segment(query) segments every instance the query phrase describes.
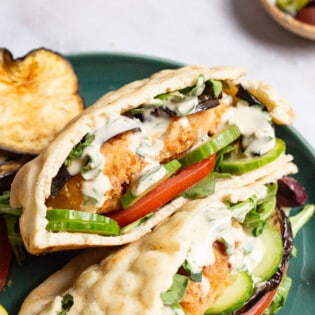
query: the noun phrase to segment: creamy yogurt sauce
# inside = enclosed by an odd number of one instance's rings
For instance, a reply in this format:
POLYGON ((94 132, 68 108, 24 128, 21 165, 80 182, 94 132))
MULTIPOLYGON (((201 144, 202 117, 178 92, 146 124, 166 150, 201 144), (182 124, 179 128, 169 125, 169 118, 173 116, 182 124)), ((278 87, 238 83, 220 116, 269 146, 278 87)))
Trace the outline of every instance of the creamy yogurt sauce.
POLYGON ((222 202, 217 201, 200 211, 195 218, 195 228, 190 231, 191 241, 190 248, 186 255, 186 259, 193 273, 200 273, 203 267, 215 263, 215 258, 212 245, 216 240, 223 241, 228 249, 229 260, 234 268, 241 271, 246 270, 251 273, 263 257, 263 248, 260 240, 247 233, 241 228, 233 226, 233 220, 241 221, 251 209, 246 207, 240 208, 244 212, 236 211, 232 211, 222 202))
POLYGON ((251 236, 244 232, 244 230, 240 228, 232 228, 230 231, 234 240, 234 244, 237 243, 238 245, 237 247, 231 246, 229 248, 229 261, 231 264, 233 269, 240 271, 247 271, 251 274, 254 270, 261 260, 263 256, 263 245, 260 239, 256 237, 251 236))
POLYGON ((108 177, 102 173, 106 162, 105 158, 101 152, 101 147, 104 142, 113 137, 119 134, 132 129, 139 128, 140 124, 138 121, 117 114, 105 121, 102 117, 96 118, 96 127, 93 134, 94 138, 90 145, 84 148, 80 159, 73 160, 67 168, 69 174, 73 176, 80 173, 85 180, 83 182, 81 191, 84 196, 84 200, 81 206, 81 210, 94 211, 103 204, 106 199, 105 195, 111 188, 111 184, 108 177), (86 166, 87 160, 88 162, 88 166, 86 166))
POLYGON ((139 196, 143 194, 148 188, 152 186, 152 184, 159 182, 167 173, 166 169, 161 165, 157 167, 141 176, 138 181, 137 183, 138 184, 131 187, 131 191, 134 196, 139 196))
POLYGON ((145 161, 149 164, 156 160, 164 146, 164 137, 169 126, 170 122, 170 117, 150 117, 140 124, 141 131, 131 134, 128 138, 129 145, 128 147, 130 151, 144 158, 145 161))
POLYGON ((84 196, 84 199, 81 205, 81 209, 87 211, 92 212, 96 212, 96 209, 102 206, 106 199, 104 192, 108 191, 112 187, 108 177, 101 172, 99 175, 92 179, 83 181, 81 190, 84 196))
POLYGON ((204 300, 208 294, 211 288, 209 281, 202 275, 201 284, 200 282, 202 293, 202 297, 204 300))
MULTIPOLYGON (((153 181, 157 181, 165 175, 166 169, 160 166, 158 157, 164 146, 164 138, 170 123, 170 117, 166 115, 165 117, 154 117, 148 113, 143 115, 147 116, 144 122, 126 117, 118 114, 105 121, 101 118, 96 119, 96 127, 93 134, 94 138, 90 145, 84 148, 82 155, 80 159, 73 160, 67 168, 69 174, 73 176, 80 173, 84 179, 81 190, 84 197, 84 201, 81 206, 82 210, 92 211, 93 206, 95 210, 103 204, 106 199, 106 192, 111 189, 111 185, 107 176, 102 173, 106 162, 105 158, 101 152, 101 147, 105 141, 117 135, 129 130, 136 129, 141 129, 128 136, 129 149, 134 153, 139 155, 144 158, 146 165, 138 176, 145 175, 146 178, 140 181, 138 186, 134 188, 135 195, 141 195, 153 181), (86 166, 87 160, 89 164, 86 166)), ((183 124, 189 124, 188 118, 183 117, 183 124)))
POLYGON ((273 126, 272 126, 270 117, 268 113, 264 112, 260 108, 253 106, 249 106, 242 104, 240 101, 235 107, 231 107, 224 112, 223 119, 223 123, 236 124, 239 128, 243 137, 242 138, 242 145, 245 149, 244 153, 248 155, 262 155, 274 148, 275 144, 275 132, 273 126))

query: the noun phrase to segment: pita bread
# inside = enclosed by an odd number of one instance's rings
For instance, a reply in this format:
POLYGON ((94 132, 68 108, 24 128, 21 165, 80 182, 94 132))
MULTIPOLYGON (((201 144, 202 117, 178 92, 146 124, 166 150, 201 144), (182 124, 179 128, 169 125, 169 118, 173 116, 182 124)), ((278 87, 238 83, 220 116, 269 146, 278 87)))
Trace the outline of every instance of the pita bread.
MULTIPOLYGON (((103 236, 85 233, 68 233, 64 232, 54 233, 46 230, 47 221, 45 200, 49 197, 52 181, 71 150, 87 133, 92 131, 99 119, 108 120, 110 116, 119 114, 143 104, 157 95, 170 91, 176 91, 195 84, 199 75, 203 74, 206 80, 213 79, 226 80, 237 83, 245 73, 243 69, 235 67, 215 67, 188 66, 175 70, 165 70, 155 74, 147 79, 133 82, 113 92, 108 93, 101 98, 91 107, 87 109, 72 121, 39 156, 20 169, 13 182, 11 192, 11 206, 24 208, 20 221, 20 228, 24 243, 29 252, 35 254, 58 250, 102 246, 109 246, 120 245, 135 241, 152 230, 154 226, 172 214, 180 207, 188 201, 183 198, 178 198, 156 212, 152 218, 125 234, 117 236, 103 236)), ((268 175, 270 170, 265 168, 240 177, 236 176, 223 185, 235 185, 242 186, 249 185, 255 181, 268 175)), ((279 176, 287 173, 283 171, 279 176)), ((279 177, 274 176, 274 181, 279 177)), ((290 167, 295 168, 288 162, 290 167)), ((293 170, 289 169, 288 174, 293 170)))
POLYGON ((245 200, 254 194, 263 198, 265 192, 265 183, 269 183, 275 180, 274 173, 281 168, 285 172, 296 171, 295 167, 290 161, 292 157, 282 156, 277 162, 269 165, 255 174, 236 178, 230 181, 221 181, 215 194, 206 198, 189 202, 177 210, 175 214, 160 222, 154 230, 139 240, 108 255, 108 248, 89 249, 70 261, 65 267, 54 274, 29 294, 22 306, 19 315, 55 314, 61 311, 62 296, 69 294, 73 296, 74 304, 68 314, 103 314, 112 315, 139 314, 143 315, 162 314, 163 305, 159 295, 172 285, 172 278, 184 261, 190 242, 191 233, 198 224, 198 217, 203 209, 216 202, 226 200, 237 202, 245 200), (261 178, 249 185, 239 186, 257 177, 261 178), (241 188, 235 189, 235 185, 241 188))

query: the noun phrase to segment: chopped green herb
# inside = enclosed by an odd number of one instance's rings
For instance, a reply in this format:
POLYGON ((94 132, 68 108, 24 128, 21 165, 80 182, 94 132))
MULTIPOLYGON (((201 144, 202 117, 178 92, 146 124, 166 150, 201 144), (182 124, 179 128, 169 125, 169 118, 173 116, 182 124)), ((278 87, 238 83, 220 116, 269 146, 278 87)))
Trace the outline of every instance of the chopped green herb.
POLYGON ((72 295, 68 294, 67 294, 63 297, 62 302, 62 311, 59 312, 58 315, 66 315, 73 305, 74 304, 73 297, 72 295))
POLYGON ((198 273, 193 273, 190 265, 188 261, 186 259, 182 266, 186 272, 187 271, 190 275, 190 279, 195 282, 201 282, 202 280, 202 272, 198 273))
POLYGON ((84 149, 91 144, 95 137, 95 135, 93 134, 92 134, 87 133, 79 143, 75 145, 69 154, 65 162, 65 166, 69 166, 73 160, 78 159, 82 156, 83 152, 84 149))
POLYGON ((5 214, 3 216, 5 220, 7 228, 8 238, 9 241, 12 248, 13 253, 20 267, 25 259, 26 254, 24 245, 19 229, 19 218, 18 216, 5 214))
POLYGON ((204 198, 214 193, 215 189, 215 175, 211 173, 210 173, 203 179, 194 185, 183 193, 182 196, 188 199, 191 199, 204 198))
POLYGON ((12 208, 10 205, 10 192, 5 190, 0 196, 0 214, 3 214, 6 223, 8 238, 10 244, 14 255, 19 265, 21 265, 25 259, 25 253, 26 255, 24 244, 21 236, 19 230, 19 218, 22 212, 21 208, 12 208))
POLYGON ((176 305, 181 301, 185 294, 188 284, 189 280, 188 277, 179 274, 175 274, 173 278, 173 282, 170 288, 165 292, 161 293, 161 299, 165 306, 166 305, 176 305))
POLYGON ((0 196, 0 214, 7 214, 16 216, 20 216, 22 212, 21 208, 12 208, 10 205, 10 192, 8 191, 4 191, 0 196))
POLYGON ((205 87, 205 78, 203 74, 200 74, 198 77, 197 81, 196 86, 191 89, 187 94, 191 96, 199 96, 204 91, 205 87))
POLYGON ((215 97, 218 98, 221 93, 222 93, 223 85, 221 81, 217 80, 208 80, 210 81, 212 85, 213 91, 215 97))

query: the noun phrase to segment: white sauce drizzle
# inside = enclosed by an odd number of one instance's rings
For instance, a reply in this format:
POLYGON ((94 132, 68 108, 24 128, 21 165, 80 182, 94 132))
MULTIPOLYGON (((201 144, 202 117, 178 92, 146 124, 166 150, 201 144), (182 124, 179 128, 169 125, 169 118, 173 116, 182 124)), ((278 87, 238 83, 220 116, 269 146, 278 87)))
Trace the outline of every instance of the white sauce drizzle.
POLYGON ((133 185, 131 188, 131 191, 134 196, 139 196, 145 192, 148 188, 152 186, 152 184, 159 182, 167 173, 167 172, 164 166, 161 165, 144 174, 140 177, 138 183, 137 181, 137 185, 133 185))
POLYGON ((96 118, 96 127, 94 131, 94 138, 91 144, 84 148, 81 158, 71 162, 67 169, 71 176, 81 173, 84 179, 81 190, 85 200, 82 203, 80 209, 88 211, 94 211, 102 205, 106 199, 105 195, 112 187, 108 177, 102 173, 106 162, 105 158, 101 152, 101 147, 104 142, 113 137, 128 130, 139 128, 140 125, 138 121, 127 117, 116 114, 107 120, 101 117, 96 118), (89 159, 88 170, 83 171, 82 168, 87 159, 89 159))
POLYGON ((72 160, 70 165, 68 167, 67 165, 67 170, 70 175, 73 176, 80 173, 81 169, 83 165, 83 161, 79 159, 74 159, 76 160, 72 160))
POLYGON ((248 106, 243 104, 239 102, 236 107, 232 107, 226 110, 223 116, 223 123, 236 124, 239 128, 243 137, 242 144, 245 149, 244 153, 248 155, 255 154, 263 155, 275 147, 275 134, 274 129, 271 124, 269 114, 264 112, 260 109, 254 106, 248 106))
POLYGON ((102 206, 106 199, 106 192, 111 189, 111 184, 108 177, 101 172, 98 176, 91 180, 86 180, 82 182, 82 186, 81 190, 84 196, 85 196, 84 200, 81 205, 81 209, 87 211, 92 212, 96 212, 96 209, 102 206))
POLYGON ((189 251, 187 252, 186 259, 190 266, 193 273, 200 273, 203 267, 215 263, 215 258, 212 246, 215 241, 219 240, 224 241, 229 250, 228 253, 231 255, 229 259, 234 268, 242 270, 245 269, 250 272, 257 266, 262 257, 263 248, 260 239, 254 237, 239 228, 233 227, 233 218, 241 223, 249 209, 244 207, 241 211, 230 211, 224 203, 219 201, 213 203, 198 213, 195 218, 195 228, 190 231, 191 235, 191 243, 189 251))
POLYGON ((263 245, 260 239, 256 237, 249 236, 242 228, 233 228, 231 232, 233 233, 234 243, 237 242, 239 246, 230 248, 231 252, 230 253, 229 261, 234 269, 241 271, 247 271, 251 274, 255 268, 261 260, 263 256, 263 245))
POLYGON ((206 298, 211 288, 211 286, 207 278, 202 275, 202 279, 200 284, 201 288, 202 296, 203 299, 206 298))
POLYGON ((129 145, 128 147, 130 151, 143 157, 146 162, 148 167, 141 172, 143 173, 159 165, 157 159, 161 151, 164 147, 164 138, 170 123, 170 117, 155 117, 149 116, 141 125, 141 132, 136 132, 132 134, 128 137, 128 141, 129 145))
POLYGON ((179 125, 183 127, 184 128, 188 128, 190 125, 189 121, 187 117, 183 117, 181 118, 177 121, 179 125))
POLYGON ((179 102, 170 102, 166 104, 166 106, 171 108, 174 107, 174 108, 180 115, 184 116, 195 111, 195 109, 198 104, 198 98, 197 96, 193 96, 191 97, 187 97, 183 100, 179 102))

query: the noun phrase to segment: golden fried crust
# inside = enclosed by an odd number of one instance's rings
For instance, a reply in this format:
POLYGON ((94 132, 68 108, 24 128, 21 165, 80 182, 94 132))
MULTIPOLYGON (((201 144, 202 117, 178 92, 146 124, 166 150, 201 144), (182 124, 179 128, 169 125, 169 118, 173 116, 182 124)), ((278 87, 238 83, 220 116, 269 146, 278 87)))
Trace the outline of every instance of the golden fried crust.
POLYGON ((42 48, 32 51, 22 58, 14 59, 11 53, 6 49, 0 49, 0 147, 10 150, 18 152, 37 154, 43 150, 52 140, 55 136, 69 121, 83 110, 83 102, 78 92, 78 80, 70 64, 65 58, 58 54, 42 48))
MULTIPOLYGON (((128 137, 132 132, 129 131, 110 140, 102 145, 101 151, 106 160, 103 172, 109 178, 112 188, 106 192, 106 199, 101 207, 97 209, 97 213, 105 213, 120 209, 120 204, 119 199, 124 191, 124 185, 129 184, 145 166, 147 164, 142 157, 130 151, 128 143, 128 137)), ((210 133, 214 133, 220 120, 218 118, 225 109, 225 105, 221 105, 215 108, 195 114, 191 115, 187 117, 189 124, 185 127, 179 123, 180 118, 173 118, 165 135, 164 146, 157 160, 162 161, 175 158, 196 144, 200 136, 210 133)), ((45 204, 49 207, 56 208, 80 209, 83 201, 81 190, 82 179, 81 175, 77 175, 69 179, 57 196, 50 196, 45 204)))

